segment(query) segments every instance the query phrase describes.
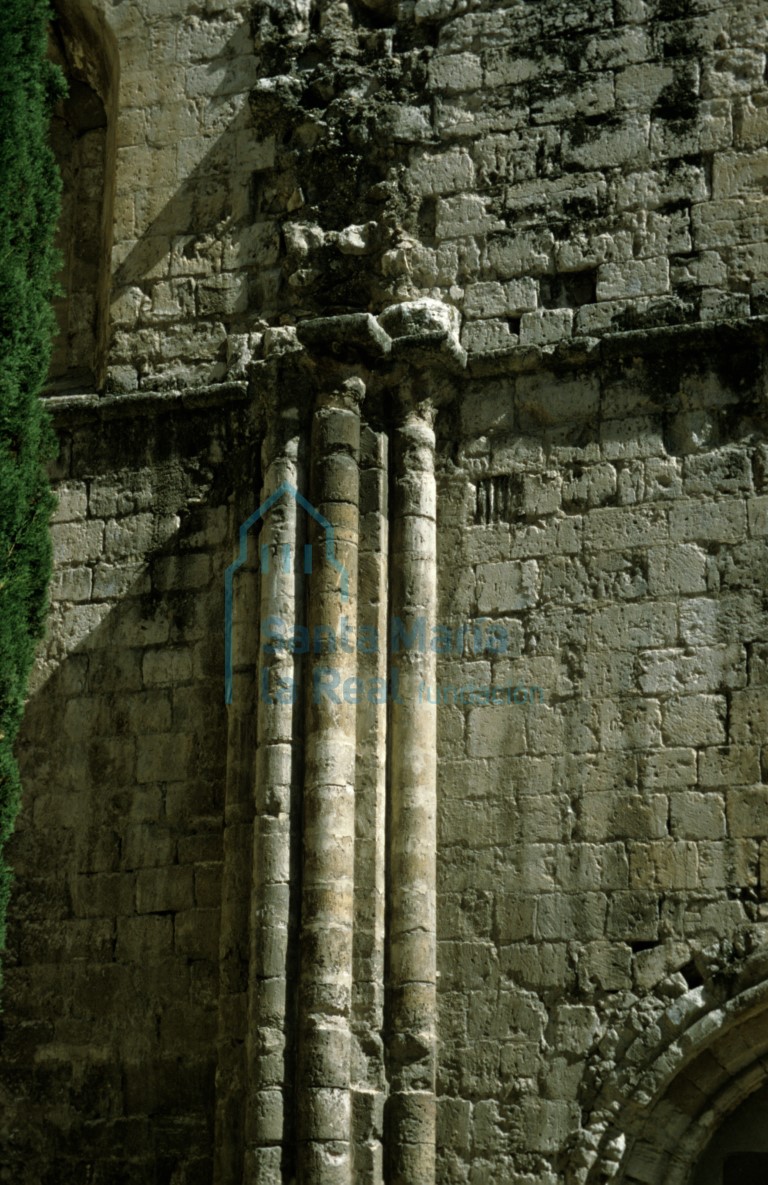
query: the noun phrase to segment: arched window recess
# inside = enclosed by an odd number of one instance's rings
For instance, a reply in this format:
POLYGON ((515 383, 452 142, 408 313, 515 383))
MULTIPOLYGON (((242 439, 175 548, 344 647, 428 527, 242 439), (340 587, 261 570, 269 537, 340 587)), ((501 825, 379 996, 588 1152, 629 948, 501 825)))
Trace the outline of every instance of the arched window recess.
POLYGON ((55 305, 59 331, 55 342, 49 377, 48 391, 100 389, 104 383, 106 365, 116 143, 116 109, 118 85, 118 59, 116 41, 100 13, 86 0, 54 0, 54 15, 49 32, 49 56, 60 65, 68 83, 68 94, 56 107, 51 128, 51 141, 63 178, 62 210, 57 241, 64 263, 58 280, 64 292, 55 305))

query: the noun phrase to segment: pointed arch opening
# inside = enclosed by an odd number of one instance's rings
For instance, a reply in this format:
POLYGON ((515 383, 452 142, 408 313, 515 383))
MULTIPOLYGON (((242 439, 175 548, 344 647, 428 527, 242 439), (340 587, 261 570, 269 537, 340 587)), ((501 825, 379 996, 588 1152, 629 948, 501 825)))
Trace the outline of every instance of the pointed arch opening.
POLYGON ((672 1000, 652 1021, 646 1013, 629 1018, 629 1031, 636 1034, 605 1078, 590 1107, 591 1120, 582 1133, 566 1176, 569 1185, 729 1185, 752 1185, 748 1174, 768 1151, 768 1140, 759 1141, 754 1122, 750 1128, 751 1109, 768 1099, 768 950, 759 949, 724 966, 715 955, 702 983, 672 1000), (731 1123, 740 1134, 738 1142, 731 1140, 731 1123))
POLYGON ((755 1090, 723 1121, 710 1140, 692 1175, 691 1185, 764 1185, 768 1178, 768 1086, 768 1082, 755 1090))

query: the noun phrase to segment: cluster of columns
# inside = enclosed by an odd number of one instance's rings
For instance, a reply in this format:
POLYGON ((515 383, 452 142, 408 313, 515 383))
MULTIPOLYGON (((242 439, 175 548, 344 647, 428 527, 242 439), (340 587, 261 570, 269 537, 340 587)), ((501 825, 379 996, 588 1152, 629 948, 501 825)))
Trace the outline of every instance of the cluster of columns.
MULTIPOLYGON (((436 956, 436 709, 418 689, 434 682, 434 652, 410 647, 391 654, 388 637, 380 637, 378 695, 386 701, 372 716, 367 686, 372 657, 337 642, 345 628, 353 639, 373 582, 388 601, 378 616, 398 617, 409 631, 417 618, 425 620, 427 635, 436 615, 436 508, 433 413, 429 405, 407 397, 387 432, 391 471, 378 470, 390 532, 390 547, 379 552, 376 579, 366 578, 362 603, 359 576, 363 506, 361 502, 361 421, 366 385, 347 368, 346 375, 317 383, 310 420, 284 395, 275 399, 263 445, 261 504, 283 484, 309 498, 310 512, 290 493, 275 503, 260 529, 259 552, 274 560, 261 566, 260 620, 304 625, 313 643, 307 655, 260 644, 245 1058, 243 1185, 350 1185, 362 1179, 398 1185, 435 1185, 436 956), (366 734, 373 721, 382 793, 377 825, 387 827, 377 838, 386 890, 386 924, 373 925, 374 965, 384 968, 384 1113, 381 1155, 358 1172, 355 1142, 355 1090, 359 1088, 355 1042, 355 926, 365 888, 356 887, 356 845, 366 839, 356 793, 366 734), (315 694, 331 667, 335 696, 315 694), (311 564, 281 562, 281 557, 311 554, 311 564)), ((221 1172, 217 1185, 232 1185, 221 1172)))

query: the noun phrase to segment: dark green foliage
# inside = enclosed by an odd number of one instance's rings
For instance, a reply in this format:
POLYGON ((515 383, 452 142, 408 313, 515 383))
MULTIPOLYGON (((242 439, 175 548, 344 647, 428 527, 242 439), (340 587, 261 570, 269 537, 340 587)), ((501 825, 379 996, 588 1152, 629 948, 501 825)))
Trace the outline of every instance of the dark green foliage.
MULTIPOLYGON (((0 307, 0 853, 13 827, 19 800, 19 775, 11 747, 18 731, 35 645, 44 628, 51 561, 49 521, 53 500, 43 463, 54 454, 54 436, 39 393, 46 377, 55 325, 51 306, 59 260, 53 244, 60 203, 60 177, 47 137, 51 106, 64 87, 60 72, 46 60, 47 0, 2 0, 0 7, 0 307)), ((5 940, 5 913, 11 873, 0 854, 0 950, 5 940)))

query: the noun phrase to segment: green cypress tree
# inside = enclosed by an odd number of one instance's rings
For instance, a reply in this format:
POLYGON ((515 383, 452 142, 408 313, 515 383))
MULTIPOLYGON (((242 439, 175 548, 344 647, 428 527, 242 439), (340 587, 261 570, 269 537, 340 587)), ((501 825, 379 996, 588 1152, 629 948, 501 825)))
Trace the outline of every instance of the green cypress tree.
POLYGON ((0 309, 0 951, 5 946, 5 915, 12 876, 1 851, 14 826, 20 795, 19 773, 12 749, 19 727, 36 643, 43 632, 47 608, 51 557, 49 521, 54 502, 44 465, 55 453, 55 440, 46 409, 39 396, 47 374, 55 325, 51 304, 60 260, 53 244, 60 207, 60 176, 49 141, 49 124, 52 105, 65 89, 61 72, 46 60, 47 27, 50 16, 47 0, 2 0, 0 7, 0 309))

